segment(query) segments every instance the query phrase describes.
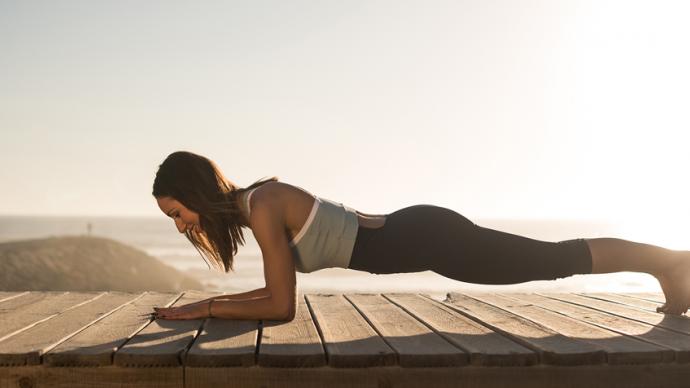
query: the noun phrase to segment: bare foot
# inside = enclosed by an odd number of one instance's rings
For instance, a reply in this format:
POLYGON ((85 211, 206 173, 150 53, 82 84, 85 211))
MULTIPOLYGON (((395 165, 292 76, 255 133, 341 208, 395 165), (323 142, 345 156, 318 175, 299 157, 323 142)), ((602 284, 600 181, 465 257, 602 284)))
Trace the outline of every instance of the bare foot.
POLYGON ((659 282, 664 293, 666 302, 662 306, 657 308, 657 312, 662 312, 666 314, 677 315, 685 314, 690 306, 690 251, 679 251, 679 255, 675 262, 666 269, 663 274, 654 275, 659 282))

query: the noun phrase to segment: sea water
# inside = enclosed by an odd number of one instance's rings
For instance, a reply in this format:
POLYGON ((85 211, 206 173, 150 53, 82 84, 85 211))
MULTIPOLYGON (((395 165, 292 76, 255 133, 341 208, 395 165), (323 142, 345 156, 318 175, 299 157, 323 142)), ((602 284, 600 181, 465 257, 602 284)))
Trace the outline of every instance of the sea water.
MULTIPOLYGON (((231 293, 247 291, 264 286, 263 260, 260 249, 250 229, 243 229, 246 245, 238 247, 238 252, 234 259, 234 272, 223 273, 213 268, 209 269, 206 263, 183 234, 179 233, 172 222, 164 217, 80 217, 0 216, 0 242, 56 236, 90 235, 110 238, 139 249, 168 265, 199 280, 208 291, 231 293)), ((462 282, 447 278, 430 271, 414 273, 377 275, 349 269, 329 268, 306 274, 296 273, 298 291, 302 293, 341 293, 364 292, 368 293, 403 292, 423 293, 440 300, 449 292, 627 292, 662 292, 655 278, 648 274, 631 272, 623 272, 612 274, 580 275, 549 281, 535 281, 509 285, 485 285, 462 282)), ((545 241, 556 241, 584 237, 621 237, 622 229, 600 221, 546 220, 479 220, 472 220, 478 225, 545 241)))

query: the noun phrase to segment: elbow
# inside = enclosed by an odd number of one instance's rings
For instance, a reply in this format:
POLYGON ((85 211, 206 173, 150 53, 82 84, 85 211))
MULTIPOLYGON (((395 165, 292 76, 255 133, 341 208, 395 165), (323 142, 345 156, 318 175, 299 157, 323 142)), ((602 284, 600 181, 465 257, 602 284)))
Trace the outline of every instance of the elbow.
POLYGON ((295 319, 296 313, 298 306, 297 292, 273 293, 269 291, 269 297, 272 303, 274 315, 272 320, 285 321, 291 321, 295 319))
POLYGON ((289 307, 287 308, 282 308, 278 310, 282 312, 278 315, 280 317, 279 320, 284 321, 289 321, 287 322, 294 320, 295 316, 295 311, 293 308, 289 307))
POLYGON ((294 320, 296 313, 294 306, 290 303, 278 302, 275 311, 279 313, 276 314, 275 320, 286 321, 290 321, 294 320))
POLYGON ((289 322, 290 321, 294 320, 295 316, 295 310, 291 308, 290 307, 287 314, 285 314, 284 319, 284 320, 289 322))

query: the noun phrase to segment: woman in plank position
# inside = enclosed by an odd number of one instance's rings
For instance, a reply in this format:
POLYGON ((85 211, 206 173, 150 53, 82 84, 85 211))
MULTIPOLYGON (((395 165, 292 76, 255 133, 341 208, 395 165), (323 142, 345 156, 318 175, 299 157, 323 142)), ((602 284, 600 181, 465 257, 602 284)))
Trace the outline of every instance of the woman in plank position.
POLYGON ((380 215, 362 213, 343 204, 314 195, 299 187, 278 181, 276 177, 258 181, 246 188, 238 187, 225 177, 213 161, 191 152, 179 151, 169 155, 159 167, 153 185, 153 194, 162 212, 173 219, 179 232, 184 233, 205 260, 209 257, 214 266, 227 272, 232 269, 238 243, 244 244, 243 227, 250 228, 262 251, 266 287, 243 293, 219 296, 177 307, 155 308, 153 316, 165 319, 195 319, 207 317, 244 319, 293 320, 297 306, 295 271, 306 273, 329 267, 349 268, 377 274, 414 272, 430 270, 446 277, 465 282, 488 284, 509 284, 540 280, 552 280, 578 274, 594 274, 627 271, 650 273, 659 281, 667 302, 656 311, 681 316, 690 306, 690 251, 681 251, 615 238, 583 238, 553 242, 537 240, 480 226, 452 210, 434 205, 418 204, 380 215))

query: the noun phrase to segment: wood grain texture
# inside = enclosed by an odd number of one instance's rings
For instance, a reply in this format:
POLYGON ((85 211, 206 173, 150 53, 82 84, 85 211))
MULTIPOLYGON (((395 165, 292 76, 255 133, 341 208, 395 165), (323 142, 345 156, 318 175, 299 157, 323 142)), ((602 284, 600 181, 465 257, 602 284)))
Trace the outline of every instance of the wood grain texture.
POLYGON ((656 312, 656 308, 659 304, 640 299, 626 297, 621 295, 607 294, 599 294, 602 296, 597 297, 586 295, 579 295, 586 298, 596 299, 593 301, 587 301, 580 298, 581 304, 603 312, 634 320, 674 331, 680 333, 690 335, 690 319, 686 316, 681 316, 667 315, 656 312))
POLYGON ((199 335, 186 354, 184 364, 189 366, 210 367, 251 366, 256 364, 255 355, 260 328, 260 321, 252 320, 226 320, 215 318, 210 318, 205 321, 199 335))
POLYGON ((625 295, 630 297, 637 298, 654 302, 662 304, 665 303, 665 295, 662 293, 646 292, 648 293, 626 293, 625 295))
POLYGON ((593 298, 618 303, 622 305, 633 307, 643 310, 656 313, 656 308, 662 305, 661 303, 651 301, 634 297, 626 294, 608 293, 600 293, 573 293, 584 297, 593 298))
POLYGON ((184 388, 184 371, 183 367, 171 368, 124 368, 115 366, 101 367, 48 367, 43 365, 33 366, 0 367, 0 388, 26 388, 35 387, 58 388, 88 388, 101 387, 105 388, 120 387, 155 388, 184 388))
POLYGON ((592 324, 544 309, 532 303, 523 302, 508 295, 494 294, 475 296, 479 300, 492 304, 544 326, 571 338, 586 341, 600 348, 604 357, 603 361, 612 364, 642 364, 663 362, 662 354, 666 349, 628 336, 624 336, 617 333, 592 324))
POLYGON ((438 301, 434 300, 428 296, 403 293, 385 293, 384 297, 424 323, 431 329, 451 343, 464 350, 469 357, 469 364, 477 366, 505 366, 532 365, 538 363, 538 357, 535 352, 507 338, 501 334, 461 314, 438 301))
POLYGON ((388 345, 396 352, 399 365, 408 367, 443 366, 467 365, 467 354, 461 349, 449 342, 412 316, 379 294, 352 294, 344 295, 355 307, 388 345))
POLYGON ((31 293, 29 291, 15 292, 10 292, 2 291, 4 292, 0 292, 0 303, 4 302, 11 299, 24 295, 31 293))
MULTIPOLYGON (((183 320, 174 320, 156 319, 140 331, 114 354, 113 365, 135 367, 178 367, 184 364, 185 353, 199 333, 203 323, 204 319, 183 320)), ((209 295, 197 292, 186 292, 171 305, 183 305, 204 299, 209 295)))
POLYGON ((27 329, 0 342, 0 364, 7 365, 36 365, 41 363, 41 356, 54 347, 77 333, 97 320, 107 315, 132 299, 131 294, 119 292, 106 292, 93 297, 89 294, 82 295, 88 300, 81 303, 68 307, 52 318, 41 322, 27 329))
POLYGON ((154 306, 161 306, 168 305, 178 298, 180 294, 149 292, 141 294, 131 293, 129 302, 109 315, 99 320, 49 351, 43 357, 43 363, 54 366, 108 366, 112 364, 113 355, 131 338, 142 329, 151 323, 151 319, 139 315, 152 311, 154 306))
POLYGON ((32 327, 42 322, 52 318, 67 309, 103 294, 102 292, 31 292, 6 301, 0 304, 0 323, 0 342, 8 338, 32 327))
POLYGON ((570 338, 530 320, 463 294, 450 293, 448 305, 486 325, 502 333, 511 339, 537 352, 541 363, 560 365, 573 365, 594 364, 604 362, 604 357, 600 348, 588 342, 570 338))
POLYGON ((400 293, 368 294, 300 294, 296 318, 292 322, 209 319, 187 320, 153 320, 138 315, 151 311, 154 305, 180 305, 204 299, 214 294, 196 291, 180 293, 49 293, 33 292, 12 294, 0 303, 0 327, 8 334, 0 343, 0 356, 8 363, 0 368, 0 387, 108 387, 126 384, 147 387, 205 387, 214 385, 233 387, 416 387, 421 386, 506 387, 575 387, 685 387, 690 379, 689 355, 690 319, 656 313, 656 297, 617 293, 451 293, 446 301, 439 301, 422 294, 400 293))
POLYGON ((326 365, 326 354, 314 321, 306 302, 305 295, 299 295, 295 319, 289 322, 279 321, 264 321, 260 345, 258 353, 258 363, 262 366, 285 367, 320 367, 326 365))
MULTIPOLYGON (((561 313, 608 329, 624 335, 633 336, 637 339, 659 346, 662 350, 662 362, 669 362, 690 360, 690 336, 680 335, 658 325, 646 323, 631 319, 624 315, 620 316, 609 313, 607 309, 627 310, 627 308, 611 303, 584 297, 578 295, 562 293, 548 294, 535 293, 527 296, 531 299, 536 300, 546 308, 557 306, 561 309, 561 313)), ((659 319, 676 320, 680 319, 684 320, 687 318, 658 314, 659 319)), ((627 313, 642 316, 644 313, 633 310, 627 313)))
POLYGON ((306 299, 322 339, 328 358, 328 365, 335 367, 365 367, 391 365, 396 364, 396 353, 378 334, 342 294, 320 295, 307 294, 306 299))
POLYGON ((528 366, 484 367, 471 366, 430 368, 408 368, 397 366, 362 368, 257 368, 185 368, 185 388, 201 388, 219 386, 230 388, 343 388, 347 387, 396 388, 416 388, 423 387, 446 388, 583 388, 686 388, 690 377, 690 368, 683 364, 617 365, 600 364, 577 366, 540 365, 528 366))

